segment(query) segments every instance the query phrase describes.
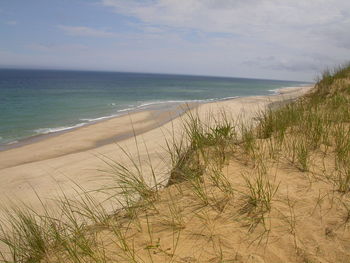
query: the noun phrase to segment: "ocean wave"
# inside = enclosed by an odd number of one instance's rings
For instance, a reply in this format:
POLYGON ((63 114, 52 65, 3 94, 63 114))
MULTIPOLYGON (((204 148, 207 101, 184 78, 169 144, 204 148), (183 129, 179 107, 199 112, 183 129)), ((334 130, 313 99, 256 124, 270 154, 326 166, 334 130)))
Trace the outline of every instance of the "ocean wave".
POLYGON ((176 103, 180 104, 183 103, 201 103, 206 102, 219 101, 233 99, 240 97, 238 96, 231 96, 233 97, 215 98, 206 99, 190 100, 175 100, 159 101, 147 102, 140 105, 135 108, 141 108, 145 107, 150 106, 161 104, 176 103))
POLYGON ((292 86, 282 87, 274 89, 267 90, 270 92, 272 92, 272 93, 277 95, 280 94, 280 91, 283 90, 293 89, 300 88, 311 85, 306 83, 305 84, 301 84, 297 86, 292 86))
POLYGON ((82 121, 93 122, 97 121, 111 118, 116 117, 122 115, 119 113, 134 111, 142 109, 146 109, 146 108, 159 105, 172 103, 176 104, 187 103, 199 103, 216 101, 220 101, 234 99, 240 97, 238 96, 231 96, 233 97, 216 98, 197 100, 175 100, 159 101, 155 101, 145 102, 141 104, 136 106, 132 105, 129 105, 129 107, 122 109, 121 109, 116 112, 120 114, 116 114, 110 115, 94 118, 85 118, 79 119, 82 121))
POLYGON ((81 121, 90 122, 94 122, 102 120, 111 118, 119 116, 119 114, 115 114, 111 115, 105 116, 94 118, 83 118, 79 120, 81 121))
POLYGON ((130 108, 127 108, 123 109, 117 111, 119 112, 125 112, 134 110, 138 108, 139 107, 128 107, 130 108))
POLYGON ((216 100, 221 101, 222 101, 234 99, 241 97, 239 96, 233 96, 231 97, 227 97, 219 99, 216 100))
POLYGON ((10 145, 20 142, 16 140, 13 141, 9 141, 11 142, 6 143, 6 145, 10 145))
POLYGON ((141 105, 137 106, 137 108, 141 108, 149 106, 157 105, 161 104, 174 103, 181 103, 192 102, 195 100, 170 100, 166 101, 154 101, 142 103, 141 105))
POLYGON ((17 143, 18 143, 18 141, 13 139, 14 140, 9 139, 6 139, 0 136, 0 145, 11 145, 17 143))
MULTIPOLYGON (((155 101, 145 102, 137 106, 132 105, 132 107, 129 107, 124 109, 118 110, 116 114, 105 116, 94 118, 83 118, 79 120, 84 122, 80 123, 70 126, 65 126, 50 128, 40 128, 33 131, 37 134, 46 134, 63 131, 69 130, 80 127, 92 122, 95 122, 120 116, 123 115, 120 113, 138 110, 153 106, 164 104, 174 103, 178 104, 185 103, 196 103, 194 102, 200 103, 218 101, 228 100, 237 98, 240 96, 232 96, 234 97, 215 98, 199 100, 177 100, 159 101, 155 101)), ((1 136, 0 139, 1 141, 1 136)))
POLYGON ((279 90, 282 88, 278 88, 276 89, 269 89, 268 91, 274 94, 279 94, 279 90))
POLYGON ((281 87, 274 89, 267 90, 270 92, 272 92, 272 93, 277 95, 281 93, 279 92, 283 89, 288 89, 301 88, 298 86, 290 86, 286 87, 281 87))
POLYGON ((34 130, 35 133, 40 134, 45 134, 57 132, 62 131, 68 130, 76 128, 81 127, 87 124, 88 123, 81 123, 71 126, 66 126, 51 128, 41 128, 34 130))

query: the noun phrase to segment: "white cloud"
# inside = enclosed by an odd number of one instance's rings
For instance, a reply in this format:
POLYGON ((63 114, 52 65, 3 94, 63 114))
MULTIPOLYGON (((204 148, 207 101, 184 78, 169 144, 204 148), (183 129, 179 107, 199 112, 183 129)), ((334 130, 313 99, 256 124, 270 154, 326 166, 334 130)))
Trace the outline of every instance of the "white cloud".
MULTIPOLYGON (((117 13, 116 20, 124 30, 110 29, 114 24, 107 24, 105 28, 99 28, 86 26, 58 25, 59 30, 68 35, 80 37, 103 38, 103 41, 91 41, 91 39, 69 39, 68 43, 57 42, 26 45, 27 49, 33 52, 32 57, 28 57, 28 64, 30 60, 40 64, 86 68, 153 72, 237 76, 262 78, 312 80, 320 70, 350 60, 350 1, 344 0, 95 0, 110 11, 117 13)), ((11 54, 2 53, 0 57, 9 64, 21 59, 11 54)))
POLYGON ((202 68, 202 64, 230 65, 240 72, 249 71, 261 75, 266 71, 288 73, 291 77, 300 74, 294 72, 303 71, 312 80, 314 73, 325 67, 345 62, 350 59, 350 40, 348 32, 350 32, 350 1, 338 0, 194 0, 100 0, 101 4, 117 13, 136 18, 148 38, 151 33, 159 36, 159 42, 152 45, 158 45, 159 50, 171 50, 191 64, 198 60, 197 68, 202 68), (164 39, 170 34, 177 35, 176 43, 165 48, 164 39), (198 41, 193 45, 190 39, 194 37, 198 41), (275 58, 263 60, 262 57, 275 58))
POLYGON ((94 37, 101 38, 115 37, 116 35, 115 33, 106 31, 105 30, 97 29, 92 28, 83 26, 69 26, 59 25, 58 28, 62 30, 67 34, 72 36, 87 37, 94 37))
POLYGON ((349 21, 350 1, 336 0, 310 0, 306 1, 284 0, 156 0, 150 1, 130 0, 126 1, 122 0, 101 0, 103 5, 111 7, 117 12, 136 17, 144 22, 175 27, 181 27, 197 29, 209 32, 223 32, 248 34, 251 33, 256 33, 262 30, 271 29, 277 30, 278 28, 289 27, 297 28, 299 26, 305 27, 312 26, 320 26, 330 24, 334 22, 338 23, 345 20, 349 21), (349 10, 348 13, 342 10, 349 10))

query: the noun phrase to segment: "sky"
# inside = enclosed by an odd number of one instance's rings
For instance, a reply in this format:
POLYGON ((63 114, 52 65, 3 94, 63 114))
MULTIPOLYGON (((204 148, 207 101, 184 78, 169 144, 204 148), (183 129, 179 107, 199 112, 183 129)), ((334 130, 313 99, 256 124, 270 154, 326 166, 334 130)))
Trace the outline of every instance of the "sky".
POLYGON ((0 0, 0 68, 32 68, 92 70, 184 74, 312 81, 324 70, 350 61, 350 0, 344 0, 29 0, 0 0))

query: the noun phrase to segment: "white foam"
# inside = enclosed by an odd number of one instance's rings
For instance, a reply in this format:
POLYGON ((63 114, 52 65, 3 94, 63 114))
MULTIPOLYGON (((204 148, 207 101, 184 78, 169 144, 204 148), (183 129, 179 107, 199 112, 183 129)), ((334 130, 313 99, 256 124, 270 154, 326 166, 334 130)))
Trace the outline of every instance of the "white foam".
POLYGON ((101 116, 103 117, 93 118, 87 118, 79 119, 82 121, 93 122, 106 119, 112 118, 118 116, 118 114, 113 114, 115 115, 101 116))
POLYGON ((71 126, 67 126, 51 128, 40 128, 35 130, 36 133, 39 134, 46 134, 56 132, 68 130, 84 126, 87 123, 81 123, 71 126))
POLYGON ((94 118, 83 118, 79 120, 84 122, 71 126, 66 126, 51 128, 41 128, 34 130, 38 134, 46 134, 63 131, 72 129, 84 126, 88 123, 95 122, 102 120, 108 119, 122 115, 120 113, 131 111, 148 107, 149 106, 164 104, 171 103, 176 103, 180 104, 183 103, 200 102, 198 103, 204 102, 208 102, 225 100, 234 99, 238 97, 239 96, 232 96, 234 97, 216 98, 200 100, 180 100, 158 101, 153 101, 142 103, 143 104, 137 106, 131 105, 132 107, 130 107, 116 111, 120 114, 116 114, 94 118))
POLYGON ((267 91, 274 93, 275 94, 279 94, 279 92, 280 88, 276 89, 271 89, 267 91))
POLYGON ((174 103, 181 103, 192 102, 196 100, 171 100, 167 101, 153 101, 144 103, 136 107, 139 108, 140 108, 148 106, 161 104, 174 103))
POLYGON ((15 140, 7 143, 5 144, 7 145, 11 145, 19 142, 16 140, 15 140))
POLYGON ((289 91, 303 88, 304 87, 311 85, 309 84, 301 84, 298 86, 294 86, 282 87, 275 89, 268 90, 268 91, 273 93, 277 95, 281 94, 284 91, 289 91))
POLYGON ((234 99, 241 97, 239 96, 234 96, 230 97, 227 97, 219 99, 218 100, 220 101, 234 99))
POLYGON ((118 112, 124 112, 134 110, 138 107, 128 107, 130 108, 121 109, 123 110, 118 110, 118 112))
POLYGON ((275 94, 280 94, 280 91, 284 90, 293 89, 300 88, 302 87, 294 86, 292 87, 282 87, 274 89, 268 90, 269 91, 274 93, 275 94))
POLYGON ((197 100, 175 100, 161 101, 157 101, 147 102, 140 105, 135 108, 141 108, 154 105, 162 104, 175 103, 180 103, 178 104, 185 103, 197 102, 199 103, 204 102, 208 102, 226 100, 233 99, 239 97, 237 96, 232 96, 234 97, 216 98, 207 99, 197 100))
POLYGON ((14 144, 19 142, 16 140, 10 141, 12 140, 6 139, 0 136, 0 145, 10 145, 14 144))

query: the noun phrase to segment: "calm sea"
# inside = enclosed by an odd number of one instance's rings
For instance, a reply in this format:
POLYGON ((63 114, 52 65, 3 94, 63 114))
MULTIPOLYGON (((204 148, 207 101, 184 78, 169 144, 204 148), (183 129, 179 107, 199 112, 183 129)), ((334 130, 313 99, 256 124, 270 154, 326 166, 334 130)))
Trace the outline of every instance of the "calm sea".
POLYGON ((307 83, 285 81, 195 76, 151 74, 75 71, 29 70, 0 70, 0 145, 9 144, 31 136, 70 129, 84 125, 108 117, 121 115, 130 110, 139 110, 157 107, 164 107, 184 102, 197 101, 201 102, 244 96, 272 94, 274 89, 293 86, 300 86, 307 83))

